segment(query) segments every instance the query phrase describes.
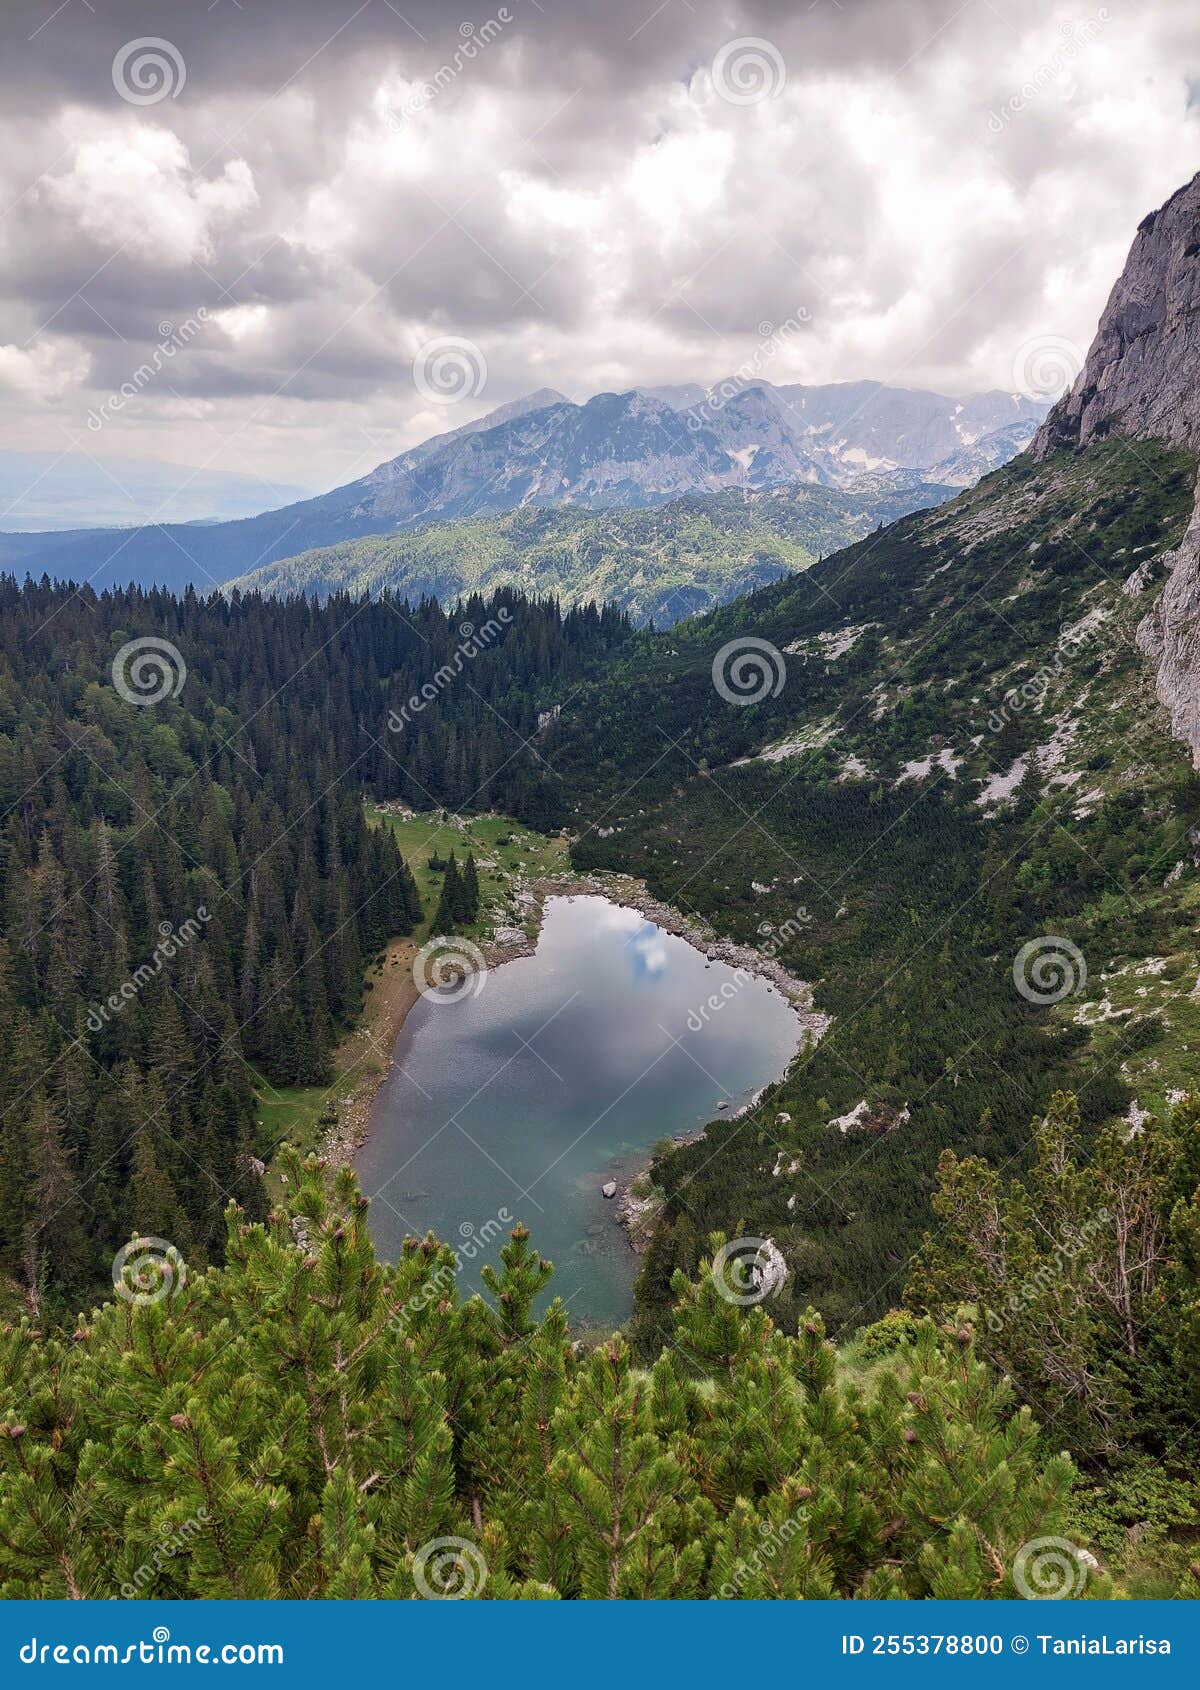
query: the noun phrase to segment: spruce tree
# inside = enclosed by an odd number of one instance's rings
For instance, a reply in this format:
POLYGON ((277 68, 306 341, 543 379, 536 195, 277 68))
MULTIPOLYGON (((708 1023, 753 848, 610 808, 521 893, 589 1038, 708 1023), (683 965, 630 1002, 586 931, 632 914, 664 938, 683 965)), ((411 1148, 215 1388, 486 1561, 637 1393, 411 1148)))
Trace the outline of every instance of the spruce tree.
POLYGON ((473 852, 468 854, 460 882, 460 920, 465 925, 471 925, 476 919, 479 911, 480 891, 477 869, 473 852))
POLYGON ((434 929, 436 933, 452 933, 459 924, 461 916, 462 898, 460 878, 455 855, 452 850, 445 870, 439 903, 434 918, 434 929))

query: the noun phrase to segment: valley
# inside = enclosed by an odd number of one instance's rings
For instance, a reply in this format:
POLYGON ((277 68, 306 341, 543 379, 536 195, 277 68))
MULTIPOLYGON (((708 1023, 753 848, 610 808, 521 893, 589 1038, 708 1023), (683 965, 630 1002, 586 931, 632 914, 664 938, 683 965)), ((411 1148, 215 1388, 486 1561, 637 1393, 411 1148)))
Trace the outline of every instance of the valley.
POLYGON ((500 587, 553 595, 567 608, 587 602, 609 603, 625 611, 636 625, 667 626, 800 569, 896 517, 953 496, 949 486, 901 477, 893 490, 883 478, 857 492, 806 484, 688 497, 646 509, 588 512, 527 506, 510 515, 473 522, 453 522, 417 531, 410 537, 361 540, 288 558, 228 583, 227 589, 276 595, 392 592, 409 597, 430 591, 446 602, 471 591, 490 594, 500 587))
MULTIPOLYGON (((1200 1308, 1200 735, 1196 733, 1199 177, 1141 224, 1080 378, 1052 410, 1014 394, 941 395, 869 384, 669 384, 572 402, 545 388, 415 448, 320 500, 195 532, 230 572, 212 592, 54 578, 55 560, 110 564, 109 540, 55 535, 43 579, 0 578, 0 1590, 8 1596, 123 1596, 153 1543, 196 1519, 195 1545, 159 1573, 158 1595, 212 1599, 410 1599, 436 1545, 503 1599, 969 1599, 1021 1596, 1030 1545, 1063 1544, 1074 1595, 1195 1599, 1200 1308)), ((124 567, 156 568, 163 535, 136 528, 124 567)))
POLYGON ((643 1285, 652 1307, 664 1260, 684 1265, 718 1215, 735 1209, 757 1233, 795 1242, 795 1296, 848 1323, 884 1313, 897 1294, 922 1225, 940 1148, 953 1142, 1003 1160, 1020 1153, 1030 1117, 1056 1087, 1071 1086, 1094 1122, 1125 1109, 1140 1078, 1147 1108, 1190 1077, 1190 1004, 1158 1019, 1169 971, 1142 974, 1144 1013, 1083 1012, 1084 987, 1061 1010, 1032 1008, 1013 990, 1012 962, 1024 939, 1049 932, 1078 943, 1090 959, 1096 1000, 1103 975, 1190 941, 1188 905, 1195 784, 1180 749, 1166 737, 1133 636, 1143 608, 1121 588, 1140 560, 1174 546, 1190 511, 1192 460, 1119 445, 1001 472, 942 512, 909 519, 804 577, 754 595, 753 629, 789 657, 781 699, 732 710, 712 687, 713 652, 738 638, 742 606, 656 642, 644 640, 616 686, 577 699, 577 714, 555 724, 560 768, 577 754, 598 791, 579 806, 577 861, 633 869, 660 896, 752 941, 765 922, 790 935, 781 953, 834 1019, 829 1033, 753 1122, 711 1128, 721 1155, 687 1149, 655 1169, 655 1180, 681 1191, 643 1285), (1062 635, 1086 620, 1090 607, 1108 612, 1092 644, 1080 639, 1055 663, 1062 635), (847 624, 865 631, 831 662, 822 658, 818 633, 847 624), (783 737, 804 738, 811 744, 780 764, 754 755, 783 737), (611 807, 611 794, 653 763, 636 787, 637 813, 611 807), (861 1107, 876 1136, 829 1126, 861 1107), (800 1176, 792 1187, 771 1174, 781 1153, 800 1176), (1026 704, 1012 689, 1045 671, 1026 704), (601 840, 596 816, 615 829, 601 840))
MULTIPOLYGON (((585 1340, 569 1370, 614 1366, 624 1394, 676 1343, 713 1345, 724 1316, 706 1266, 737 1234, 785 1266, 752 1342, 796 1345, 844 1345, 846 1390, 914 1364, 937 1371, 935 1316, 949 1304, 978 1324, 979 1368, 999 1368, 1068 1437, 1083 1477, 1050 1467, 1029 1482, 1037 1510, 1103 1547, 1105 1575, 1163 1592, 1183 1578, 1191 1518, 1152 1495, 1153 1444, 1126 1435, 1179 1412, 1164 1386, 1107 1358, 1101 1282, 1111 1240, 1093 1221, 1116 1190, 1159 1228, 1188 1188, 1196 1022, 1194 920, 1200 784, 1167 728, 1137 636, 1189 519, 1195 458, 1182 449, 1114 440, 1011 464, 963 494, 665 634, 633 629, 616 613, 570 612, 507 591, 444 613, 369 602, 192 601, 175 633, 190 657, 188 706, 171 700, 153 717, 115 707, 101 679, 136 603, 9 587, 9 722, 48 766, 55 695, 78 723, 62 757, 65 854, 18 871, 47 924, 5 977, 10 1048, 37 1041, 68 1083, 38 1093, 29 1137, 10 1112, 4 1166, 23 1156, 56 1223, 44 1230, 30 1211, 4 1234, 10 1303, 53 1321, 57 1277, 86 1297, 120 1203, 183 1239, 202 1296, 257 1295, 239 1244, 221 1249, 179 1120, 202 1122, 242 1186, 236 1228, 273 1237, 279 1296, 308 1299, 281 1240, 297 1228, 296 1272, 346 1272, 345 1238, 419 1314, 425 1343, 439 1344, 442 1299, 461 1270, 461 1316, 474 1330, 497 1295, 526 1338, 585 1340), (623 907, 587 895, 615 873, 645 881, 650 902, 812 987, 824 1037, 774 1045, 757 984, 724 998, 678 1070, 642 1049, 663 1014, 649 954, 681 958, 671 1012, 685 1022, 729 969, 623 907), (973 1182, 1042 1180, 1030 1119, 1058 1121, 1073 1193, 1062 1220, 1092 1244, 1071 1275, 1046 1280, 1014 1195, 1012 1249, 1038 1296, 990 1328, 1014 1291, 974 1265, 973 1182), (205 938, 93 1037, 88 1068, 62 1033, 148 943, 160 908, 213 909, 205 938), (409 979, 418 949, 437 933, 523 958, 492 969, 479 995, 439 1006, 409 979), (654 1228, 635 1255, 598 1186, 642 1167, 654 1228), (787 677, 747 708, 729 703, 730 647, 774 652, 787 677), (1065 991, 1021 992, 1014 962, 1042 934, 1069 975, 1065 991), (63 926, 65 880, 110 857, 86 934, 63 926), (174 813, 189 853, 160 850, 147 885, 139 845, 146 807, 174 813), (443 925, 449 853, 477 868, 476 912, 443 925), (1064 1352, 1045 1353, 1046 1298, 1093 1309, 1064 1352), (354 945, 330 866, 353 856, 364 865, 354 945), (94 1215, 63 1208, 66 1146, 90 1171, 94 1215), (461 622, 502 630, 452 685, 461 622), (37 659, 48 608, 74 660, 53 679, 37 659), (323 800, 329 740, 367 779, 323 800), (123 1142, 115 1128, 138 1089, 163 1120, 123 1142), (397 711, 440 661, 451 677, 408 722, 397 711), (222 981, 252 1007, 243 1029, 220 1038, 222 981), (592 905, 631 921, 607 951, 583 919, 592 905), (1106 1382, 1093 1395, 1045 1389, 1066 1368, 1106 1382), (626 1349, 590 1349, 634 1301, 626 1349), (353 1157, 362 1182, 282 1145, 353 1157), (530 1257, 519 1200, 554 1258, 530 1257), (99 809, 89 853, 74 843, 88 806, 99 809), (317 979, 339 984, 340 1006, 313 997, 317 979), (283 816, 321 819, 310 844, 283 816), (545 1197, 546 1133, 558 1133, 545 1197), (548 921, 528 955, 546 888, 548 921), (1113 1466, 1114 1414, 1127 1446, 1113 1466)), ((1159 1277, 1148 1269, 1135 1318, 1159 1349, 1177 1343, 1159 1277)), ((953 1537, 938 1587, 979 1588, 953 1537)), ((20 768, 12 753, 3 776, 21 815, 20 768)), ((8 1074, 12 1106, 29 1065, 8 1074)))

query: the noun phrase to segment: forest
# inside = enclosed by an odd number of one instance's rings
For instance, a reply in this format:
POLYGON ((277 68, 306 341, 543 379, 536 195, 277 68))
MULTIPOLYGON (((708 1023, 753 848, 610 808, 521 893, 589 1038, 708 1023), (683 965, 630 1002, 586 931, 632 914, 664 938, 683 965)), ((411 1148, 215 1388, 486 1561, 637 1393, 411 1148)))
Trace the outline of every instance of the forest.
POLYGON ((997 1175, 980 1163, 946 1161, 937 1203, 947 1229, 925 1248, 910 1311, 892 1313, 838 1350, 813 1309, 787 1337, 764 1306, 742 1307, 717 1268, 725 1235, 712 1234, 697 1279, 674 1273, 671 1337, 651 1363, 639 1363, 620 1334, 586 1346, 572 1341, 561 1303, 533 1312, 553 1272, 519 1224, 486 1277, 489 1299, 456 1297, 454 1250, 432 1239, 408 1240, 397 1263, 377 1263, 354 1175, 285 1153, 292 1196, 257 1222, 231 1203, 223 1266, 191 1275, 173 1253, 127 1262, 123 1292, 65 1332, 8 1326, 0 1336, 0 1595, 58 1597, 603 1599, 993 1598, 1200 1595, 1200 1570, 1168 1533, 1196 1526, 1195 1431, 1185 1406, 1195 1384, 1200 1214, 1194 1194, 1200 1159, 1197 1105, 1142 1148, 1109 1141, 1094 1170, 1075 1165, 1075 1106, 1061 1096, 1040 1136, 1038 1177, 999 1204, 1005 1268, 995 1266, 997 1175), (1193 1475, 1183 1482, 1129 1451, 1108 1489, 1096 1486, 1096 1453, 1119 1437, 1134 1412, 1143 1452, 1165 1440, 1193 1475), (1125 1204, 1124 1256, 1107 1228, 1078 1224, 1125 1204), (1135 1319, 1145 1352, 1125 1346, 1125 1311, 1135 1319))
POLYGON ((677 1275, 675 1340, 647 1370, 618 1335, 585 1353, 571 1343, 560 1303, 535 1319, 531 1303, 552 1272, 517 1226, 489 1283, 495 1302, 455 1300, 452 1252, 433 1241, 410 1241, 397 1264, 376 1264, 362 1199, 348 1171, 334 1178, 317 1160, 288 1162, 296 1192, 289 1207, 253 1224, 231 1207, 225 1263, 185 1282, 163 1259, 69 1335, 48 1339, 25 1328, 0 1333, 0 1389, 23 1409, 0 1423, 0 1594, 20 1596, 594 1599, 713 1596, 719 1599, 1011 1595, 1038 1571, 1021 1562, 1020 1546, 1065 1528, 1073 1470, 1066 1455, 1046 1453, 1033 1418, 977 1352, 970 1329, 915 1323, 909 1342, 871 1363, 869 1380, 847 1376, 815 1315, 787 1339, 762 1310, 733 1307, 707 1275, 694 1284, 677 1275))

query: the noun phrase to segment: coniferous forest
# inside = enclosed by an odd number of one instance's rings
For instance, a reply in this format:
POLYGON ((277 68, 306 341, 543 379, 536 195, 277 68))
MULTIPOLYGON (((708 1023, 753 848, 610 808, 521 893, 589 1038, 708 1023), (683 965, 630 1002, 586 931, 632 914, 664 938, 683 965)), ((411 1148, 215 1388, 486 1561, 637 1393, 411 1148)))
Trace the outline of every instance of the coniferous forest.
POLYGON ((815 1317, 787 1339, 762 1310, 733 1307, 708 1274, 694 1284, 676 1276, 676 1340, 647 1371, 618 1335, 580 1354, 557 1302, 536 1319, 531 1304, 551 1273, 519 1226, 489 1280, 494 1305, 455 1301, 453 1252, 431 1241, 410 1243, 394 1267, 377 1265, 353 1178, 287 1161, 297 1186, 290 1216, 274 1211, 262 1225, 231 1213, 225 1265, 141 1308, 112 1302, 72 1333, 46 1339, 22 1330, 3 1334, 4 1385, 25 1390, 26 1421, 0 1425, 6 1487, 0 1525, 6 1595, 272 1597, 681 1598, 976 1597, 1013 1595, 1014 1556, 1022 1544, 1064 1526, 1072 1462, 1041 1447, 1034 1419, 976 1352, 970 1331, 923 1324, 869 1393, 840 1379, 836 1353, 815 1317), (113 1423, 131 1429, 116 1450, 108 1446, 113 1423), (966 1504, 947 1527, 945 1509, 966 1504))

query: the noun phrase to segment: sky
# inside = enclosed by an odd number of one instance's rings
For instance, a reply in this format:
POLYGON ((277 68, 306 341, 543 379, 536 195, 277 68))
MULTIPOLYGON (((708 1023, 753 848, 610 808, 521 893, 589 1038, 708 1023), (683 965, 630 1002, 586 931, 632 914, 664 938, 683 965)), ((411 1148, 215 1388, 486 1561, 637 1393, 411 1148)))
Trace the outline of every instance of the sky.
POLYGON ((1200 168, 1200 19, 1191 0, 1040 3, 1036 0, 506 0, 5 0, 0 30, 0 449, 162 460, 260 477, 267 506, 274 487, 325 489, 531 390, 550 386, 572 397, 751 372, 782 383, 872 379, 955 394, 990 387, 1054 396, 1074 377, 1139 220, 1200 168))

